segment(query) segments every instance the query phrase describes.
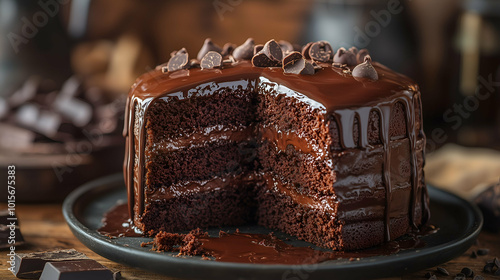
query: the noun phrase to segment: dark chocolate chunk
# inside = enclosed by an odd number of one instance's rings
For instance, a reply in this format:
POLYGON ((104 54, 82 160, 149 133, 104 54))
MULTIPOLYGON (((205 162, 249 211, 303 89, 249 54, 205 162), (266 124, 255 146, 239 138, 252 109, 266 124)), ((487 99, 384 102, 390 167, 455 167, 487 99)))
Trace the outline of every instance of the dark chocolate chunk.
POLYGON ((236 47, 236 45, 231 43, 226 43, 222 48, 221 56, 222 55, 224 57, 231 55, 232 55, 236 47))
POLYGON ((362 49, 358 51, 356 55, 356 59, 357 63, 363 63, 364 61, 365 56, 369 55, 369 53, 367 49, 362 49))
POLYGON ((462 273, 457 274, 454 279, 455 280, 465 280, 466 278, 466 276, 462 273))
POLYGON ((465 275, 467 277, 472 277, 474 274, 473 270, 467 267, 464 267, 461 271, 461 273, 465 275))
POLYGON ((473 258, 477 258, 478 256, 477 252, 476 251, 472 251, 471 256, 469 257, 473 258))
POLYGON ((279 63, 280 65, 283 58, 283 53, 281 48, 279 44, 273 39, 265 43, 261 52, 263 52, 269 58, 273 61, 279 63))
POLYGON ((283 63, 283 69, 284 73, 299 74, 304 70, 306 62, 303 57, 301 53, 297 52, 292 52, 285 57, 284 56, 283 63))
POLYGON ((278 42, 282 50, 284 55, 286 55, 294 51, 295 51, 294 47, 290 42, 283 40, 281 40, 278 42))
POLYGON ((311 62, 306 60, 304 69, 299 73, 302 75, 311 75, 315 74, 315 68, 311 62))
POLYGON ((88 259, 87 256, 73 249, 63 250, 43 252, 27 253, 22 253, 16 254, 15 261, 14 271, 13 272, 16 277, 21 278, 27 278, 32 279, 39 278, 46 263, 49 262, 60 262, 80 260, 88 259))
POLYGON ((91 259, 84 259, 86 260, 81 260, 62 262, 49 262, 45 264, 43 271, 41 275, 40 280, 90 280, 88 279, 97 280, 113 280, 113 273, 107 268, 96 261, 91 259))
POLYGON ((208 52, 213 51, 219 53, 219 54, 222 53, 222 48, 212 42, 211 38, 207 38, 204 42, 204 43, 197 55, 197 59, 201 61, 201 60, 208 52))
POLYGON ((341 48, 338 49, 333 58, 333 62, 336 63, 345 64, 349 66, 352 66, 357 64, 356 61, 356 56, 350 51, 346 50, 346 49, 341 47, 341 48))
POLYGON ((253 51, 253 55, 255 55, 262 50, 264 45, 260 44, 256 45, 255 44, 253 51))
POLYGON ((269 40, 264 46, 257 54, 252 57, 252 64, 257 67, 276 67, 281 66, 282 62, 283 56, 281 48, 278 43, 274 40, 269 40))
POLYGON ((305 59, 311 59, 310 54, 309 56, 309 51, 313 43, 314 42, 310 42, 306 44, 302 49, 302 55, 303 55, 305 59))
POLYGON ((475 202, 478 206, 483 214, 484 219, 484 223, 483 228, 490 231, 495 232, 500 232, 500 183, 494 185, 489 187, 475 198, 475 202))
POLYGON ((488 255, 490 250, 485 248, 481 249, 478 249, 477 251, 477 255, 481 256, 488 255))
POLYGON ((485 280, 485 278, 483 276, 479 275, 475 275, 473 279, 474 280, 485 280))
MULTIPOLYGON (((16 247, 25 244, 24 239, 20 231, 19 224, 18 220, 13 211, 5 210, 0 210, 0 249, 9 248, 13 246, 16 247)), ((10 132, 8 131, 1 130, 3 134, 10 132)))
POLYGON ((368 54, 365 58, 365 59, 364 63, 359 64, 354 68, 352 72, 352 76, 356 78, 366 78, 374 80, 378 80, 378 74, 375 68, 372 66, 371 62, 371 58, 368 54))
POLYGON ((233 57, 238 60, 251 60, 254 54, 254 51, 255 43, 253 38, 248 38, 243 44, 235 48, 234 52, 233 53, 233 57))
MULTIPOLYGON (((172 57, 171 57, 167 64, 166 70, 169 72, 185 69, 190 66, 189 65, 189 57, 187 52, 178 52, 172 57)), ((164 67, 163 72, 165 72, 165 68, 164 67)))
POLYGON ((201 70, 202 69, 207 69, 220 68, 222 65, 222 56, 221 54, 214 51, 209 51, 202 59, 200 63, 201 70))
POLYGON ((445 268, 441 267, 437 267, 436 271, 443 275, 447 276, 451 275, 449 273, 445 268))
POLYGON ((312 60, 320 62, 328 62, 332 60, 333 54, 333 50, 331 46, 328 42, 324 41, 320 41, 313 43, 310 47, 309 51, 309 55, 312 60))
POLYGON ((353 46, 347 51, 349 51, 355 55, 358 55, 356 54, 360 51, 356 48, 358 47, 353 46))

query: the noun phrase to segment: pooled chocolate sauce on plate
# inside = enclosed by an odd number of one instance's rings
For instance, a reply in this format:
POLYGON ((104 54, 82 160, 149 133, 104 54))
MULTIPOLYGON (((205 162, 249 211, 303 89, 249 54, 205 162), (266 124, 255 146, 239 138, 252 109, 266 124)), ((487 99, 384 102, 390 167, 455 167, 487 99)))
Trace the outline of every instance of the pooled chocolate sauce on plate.
MULTIPOLYGON (((439 229, 433 226, 426 226, 415 232, 410 233, 402 237, 379 246, 357 251, 343 251, 319 250, 308 247, 299 247, 288 244, 272 234, 262 234, 237 232, 233 233, 221 232, 219 237, 196 236, 200 251, 209 256, 213 257, 217 261, 243 263, 270 264, 309 264, 318 263, 329 260, 337 260, 341 259, 354 260, 361 258, 395 254, 403 250, 423 248, 426 244, 420 237, 434 233, 439 229)), ((129 217, 127 204, 118 204, 111 209, 103 216, 103 225, 97 232, 112 238, 119 237, 143 237, 142 233, 133 226, 129 217)))

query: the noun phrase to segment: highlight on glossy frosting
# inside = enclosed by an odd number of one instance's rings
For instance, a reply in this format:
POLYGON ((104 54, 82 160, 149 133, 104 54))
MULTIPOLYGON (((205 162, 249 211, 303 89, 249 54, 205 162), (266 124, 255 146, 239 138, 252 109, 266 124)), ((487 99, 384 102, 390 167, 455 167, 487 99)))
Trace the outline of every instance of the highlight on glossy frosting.
MULTIPOLYGON (((271 40, 264 45, 256 44, 252 38, 232 50, 228 46, 224 52, 208 38, 196 58, 190 60, 186 50, 173 52, 169 62, 146 74, 137 79, 130 92, 127 103, 128 108, 125 119, 124 135, 127 139, 124 167, 125 180, 128 191, 130 217, 134 219, 134 208, 140 213, 144 212, 145 192, 143 179, 139 179, 134 183, 134 178, 144 178, 144 169, 145 157, 144 152, 135 153, 136 144, 142 152, 145 147, 145 119, 149 106, 160 99, 176 98, 180 100, 192 98, 204 94, 191 89, 198 88, 243 87, 249 91, 264 90, 274 87, 281 94, 292 96, 324 114, 326 119, 333 117, 338 125, 340 144, 343 149, 360 149, 365 150, 373 148, 368 141, 368 126, 371 112, 375 111, 379 116, 383 161, 383 180, 386 192, 385 222, 385 240, 391 240, 390 224, 391 202, 394 193, 391 178, 391 155, 389 130, 391 111, 398 102, 404 106, 407 135, 410 145, 412 191, 410 206, 410 224, 416 227, 415 216, 417 200, 422 204, 422 225, 429 219, 428 198, 419 169, 418 157, 424 158, 425 136, 422 129, 421 114, 416 113, 416 108, 421 108, 421 101, 418 87, 412 80, 391 70, 376 62, 372 62, 367 50, 353 48, 334 51, 327 41, 310 42, 300 49, 287 42, 271 40), (221 54, 221 63, 215 67, 200 68, 200 59, 220 61, 214 52, 221 54), (359 143, 354 142, 353 131, 355 120, 358 120, 360 135, 359 143), (139 163, 138 174, 134 175, 134 162, 139 163), (142 117, 136 118, 136 108, 139 108, 142 117), (137 130, 134 138, 134 126, 137 130), (252 48, 253 56, 249 55, 252 48)), ((264 137, 271 138, 277 134, 268 131, 264 137)), ((303 145, 306 151, 311 148, 303 145)))

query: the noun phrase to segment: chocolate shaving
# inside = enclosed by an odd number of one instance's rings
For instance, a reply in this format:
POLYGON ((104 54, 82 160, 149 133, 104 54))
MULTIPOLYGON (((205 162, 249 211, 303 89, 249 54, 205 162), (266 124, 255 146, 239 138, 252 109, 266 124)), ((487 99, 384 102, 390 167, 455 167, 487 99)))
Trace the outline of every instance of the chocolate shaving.
POLYGON ((219 54, 222 53, 222 48, 212 42, 211 38, 207 38, 204 42, 204 43, 197 55, 197 59, 201 61, 201 60, 208 52, 213 51, 219 53, 219 54))
POLYGON ((378 74, 375 68, 372 66, 371 61, 371 56, 367 55, 364 62, 358 65, 354 68, 352 72, 352 76, 356 78, 368 78, 374 80, 378 80, 378 74))
POLYGON ((352 66, 357 64, 356 60, 356 56, 350 51, 348 51, 344 48, 339 48, 333 58, 334 63, 346 64, 347 65, 352 66))
MULTIPOLYGON (((187 52, 183 52, 179 51, 172 57, 170 59, 167 64, 166 70, 169 72, 188 68, 189 66, 189 57, 187 52)), ((165 72, 165 66, 161 71, 165 72)))
POLYGON ((200 63, 201 70, 202 69, 207 69, 220 68, 222 65, 222 56, 221 54, 214 51, 209 51, 209 52, 205 54, 200 63))
POLYGON ((234 52, 233 53, 233 57, 238 60, 251 60, 254 54, 254 51, 255 43, 253 38, 248 38, 243 44, 235 48, 234 52))
POLYGON ((331 61, 333 54, 333 50, 331 46, 328 42, 324 41, 320 41, 313 43, 310 47, 309 51, 309 55, 312 60, 320 62, 327 62, 331 61))

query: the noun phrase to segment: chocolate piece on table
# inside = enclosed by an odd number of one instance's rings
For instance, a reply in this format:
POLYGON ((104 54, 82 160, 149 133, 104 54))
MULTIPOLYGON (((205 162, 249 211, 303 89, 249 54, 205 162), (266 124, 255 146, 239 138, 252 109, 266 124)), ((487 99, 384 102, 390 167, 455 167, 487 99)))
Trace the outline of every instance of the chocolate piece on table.
POLYGON ((344 48, 339 48, 333 58, 333 62, 336 63, 345 64, 349 66, 352 66, 357 64, 356 56, 353 52, 349 51, 344 48))
POLYGON ((253 38, 248 38, 243 44, 235 48, 234 53, 233 51, 233 56, 235 59, 244 60, 251 60, 254 54, 254 51, 255 43, 253 38))
POLYGON ((80 260, 63 262, 47 262, 44 267, 43 271, 41 275, 40 280, 86 280, 90 279, 95 280, 113 280, 113 273, 107 268, 96 261, 91 259, 80 260))
POLYGON ((197 55, 197 59, 201 61, 202 58, 210 51, 214 51, 220 54, 222 52, 222 48, 212 42, 211 38, 207 38, 204 42, 204 43, 197 55))
POLYGON ((84 260, 89 258, 87 256, 73 249, 67 250, 62 250, 42 252, 24 253, 16 254, 14 271, 13 272, 16 277, 21 278, 34 279, 39 278, 46 263, 49 262, 64 262, 69 261, 84 260))
POLYGON ((352 76, 356 78, 367 78, 373 80, 378 80, 378 74, 376 70, 371 64, 371 58, 369 55, 365 56, 365 60, 364 63, 359 64, 354 68, 352 72, 352 76))
POLYGON ((0 210, 0 249, 10 248, 12 246, 19 246, 25 243, 24 239, 20 231, 19 227, 19 223, 16 216, 14 212, 10 212, 9 210, 0 210), (14 232, 14 235, 11 235, 11 232, 14 232))
MULTIPOLYGON (((493 232, 500 232, 500 183, 489 187, 475 198, 475 202, 483 214, 484 219, 484 223, 483 228, 493 232)), ((478 249, 478 255, 482 255, 479 251, 478 249)))
POLYGON ((333 50, 331 46, 328 42, 324 41, 319 41, 312 44, 308 52, 311 59, 315 61, 322 62, 328 62, 332 60, 333 56, 333 50))
POLYGON ((201 70, 202 69, 207 69, 220 68, 222 65, 222 55, 214 51, 210 51, 203 57, 200 63, 201 70))

